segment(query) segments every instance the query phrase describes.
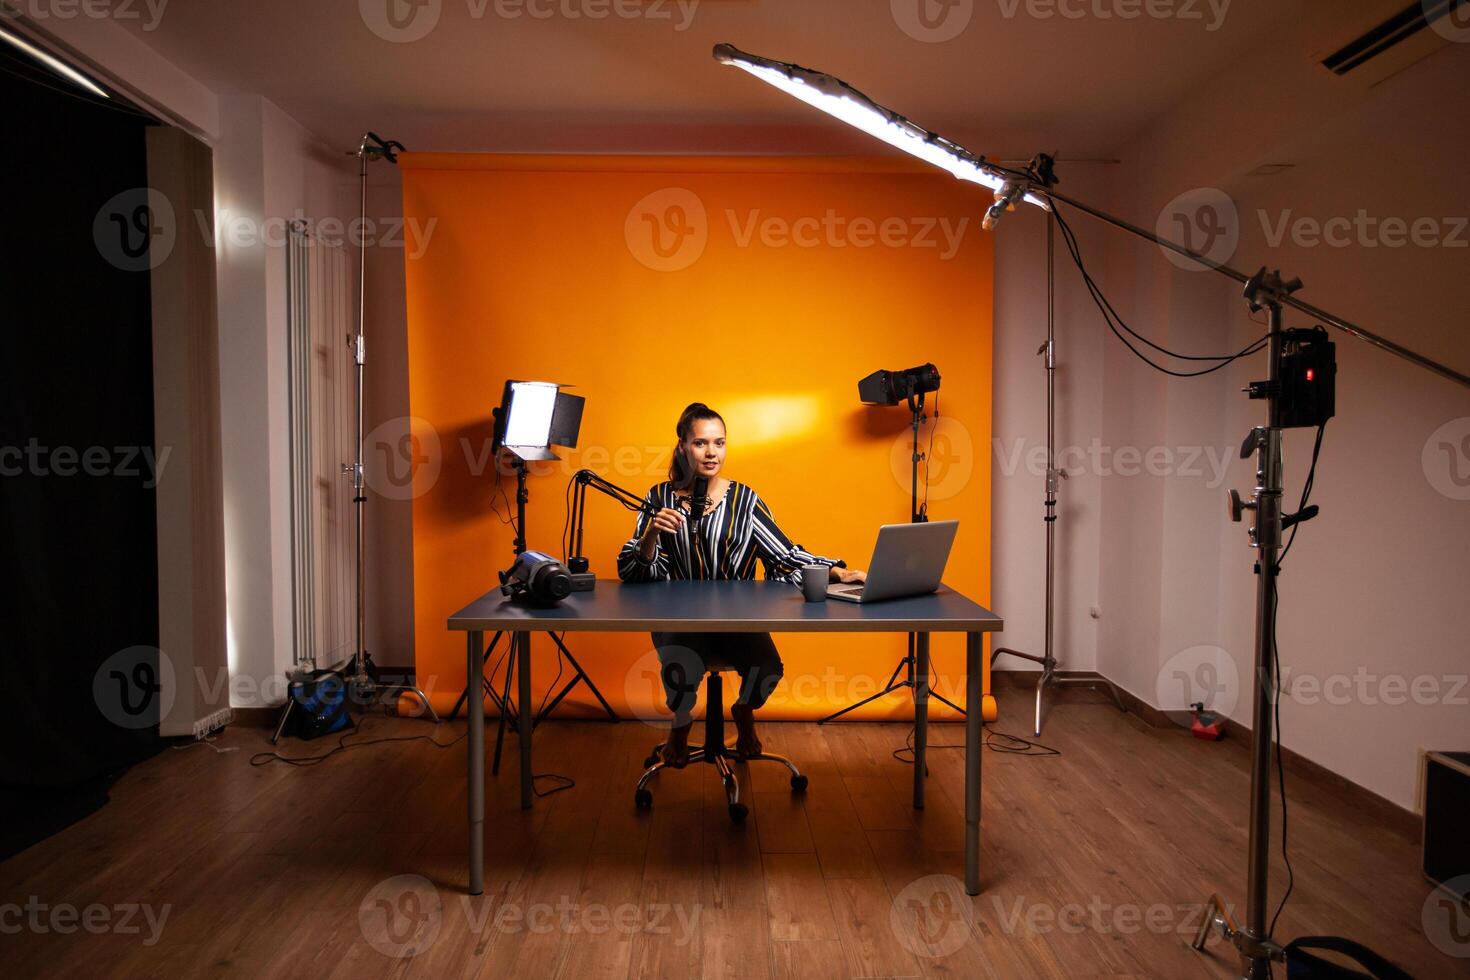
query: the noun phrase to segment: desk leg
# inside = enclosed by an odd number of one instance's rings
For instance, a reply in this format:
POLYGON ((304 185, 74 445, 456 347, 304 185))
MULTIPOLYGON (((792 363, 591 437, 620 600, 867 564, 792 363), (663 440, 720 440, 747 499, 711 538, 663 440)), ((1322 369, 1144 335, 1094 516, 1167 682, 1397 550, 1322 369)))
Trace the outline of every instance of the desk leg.
POLYGON ((966 656, 965 816, 965 874, 966 890, 969 895, 977 895, 980 891, 979 860, 981 801, 981 760, 985 751, 983 744, 982 633, 970 631, 967 635, 966 656))
POLYGON ((484 733, 482 632, 472 631, 467 633, 467 678, 466 691, 471 693, 467 703, 468 727, 468 761, 469 891, 471 895, 483 894, 484 864, 483 846, 484 798, 484 733))
POLYGON ((530 809, 533 802, 532 733, 535 712, 532 708, 531 691, 531 633, 519 631, 516 635, 517 640, 518 678, 518 717, 520 732, 521 808, 530 809))
POLYGON ((929 645, 930 633, 924 632, 916 634, 915 653, 915 683, 914 688, 915 710, 914 759, 914 807, 921 810, 924 806, 924 787, 926 778, 927 720, 930 680, 929 645))

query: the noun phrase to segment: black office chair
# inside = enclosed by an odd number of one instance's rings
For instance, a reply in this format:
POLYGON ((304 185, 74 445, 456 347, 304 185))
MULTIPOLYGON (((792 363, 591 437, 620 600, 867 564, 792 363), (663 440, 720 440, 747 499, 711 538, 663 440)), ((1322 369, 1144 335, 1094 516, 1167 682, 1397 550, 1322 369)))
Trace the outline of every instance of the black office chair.
MULTIPOLYGON (((749 812, 748 807, 739 801, 739 785, 732 766, 737 757, 732 747, 726 745, 724 737, 724 710, 721 672, 735 670, 731 665, 715 661, 707 662, 705 738, 704 744, 690 744, 690 764, 701 763, 713 765, 720 774, 726 793, 730 818, 736 823, 743 823, 749 812)), ((658 758, 664 742, 656 744, 644 762, 645 770, 639 779, 635 793, 635 803, 638 809, 646 810, 652 806, 653 798, 646 784, 661 770, 668 766, 658 758)), ((800 773, 795 764, 784 756, 764 752, 745 761, 770 761, 782 764, 791 772, 790 784, 794 793, 805 792, 809 778, 800 773)))

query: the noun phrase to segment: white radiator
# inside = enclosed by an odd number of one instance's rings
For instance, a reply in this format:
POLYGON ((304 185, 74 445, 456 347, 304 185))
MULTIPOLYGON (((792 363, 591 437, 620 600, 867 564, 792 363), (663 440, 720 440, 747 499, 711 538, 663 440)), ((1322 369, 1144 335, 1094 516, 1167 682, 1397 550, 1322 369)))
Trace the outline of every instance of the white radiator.
POLYGON ((294 661, 301 668, 335 665, 353 655, 355 548, 351 481, 342 471, 355 457, 354 375, 348 340, 351 330, 351 285, 348 259, 341 245, 323 245, 300 221, 292 226, 288 246, 288 267, 292 572, 294 661))

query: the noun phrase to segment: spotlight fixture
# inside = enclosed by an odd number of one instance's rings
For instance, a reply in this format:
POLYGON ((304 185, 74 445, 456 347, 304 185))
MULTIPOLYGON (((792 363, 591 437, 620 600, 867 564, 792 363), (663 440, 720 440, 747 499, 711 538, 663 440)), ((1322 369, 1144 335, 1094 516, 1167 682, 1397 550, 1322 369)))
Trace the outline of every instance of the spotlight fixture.
POLYGON ((913 397, 940 390, 940 374, 932 362, 902 371, 877 371, 859 380, 858 385, 859 398, 862 403, 872 405, 896 405, 913 397))
POLYGON ((727 43, 716 44, 712 54, 717 62, 739 68, 798 99, 905 152, 952 174, 958 179, 980 184, 995 192, 998 206, 1009 207, 1020 199, 1049 211, 1051 206, 1045 198, 1026 189, 1029 176, 1004 167, 914 123, 837 78, 814 70, 745 53, 727 43))
POLYGON ((106 99, 111 99, 110 95, 85 75, 46 51, 7 29, 0 27, 0 39, 39 62, 52 71, 97 96, 106 99))

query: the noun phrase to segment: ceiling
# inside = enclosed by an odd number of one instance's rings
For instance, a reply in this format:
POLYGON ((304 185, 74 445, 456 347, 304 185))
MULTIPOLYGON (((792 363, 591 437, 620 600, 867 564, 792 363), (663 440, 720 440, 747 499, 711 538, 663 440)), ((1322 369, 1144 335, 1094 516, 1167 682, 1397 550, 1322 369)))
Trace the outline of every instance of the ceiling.
POLYGON ((871 142, 709 56, 716 41, 833 73, 918 122, 992 156, 1025 156, 1044 148, 1072 158, 1107 156, 1155 117, 1291 20, 1298 3, 1229 0, 164 0, 109 0, 119 22, 159 53, 216 92, 260 92, 329 143, 352 148, 366 128, 403 142, 412 150, 486 150, 540 152, 871 152, 871 142))

